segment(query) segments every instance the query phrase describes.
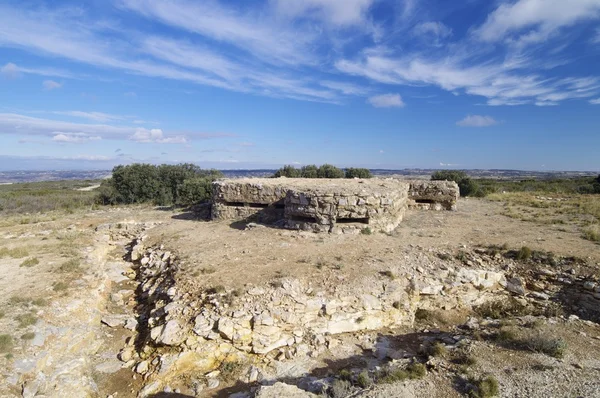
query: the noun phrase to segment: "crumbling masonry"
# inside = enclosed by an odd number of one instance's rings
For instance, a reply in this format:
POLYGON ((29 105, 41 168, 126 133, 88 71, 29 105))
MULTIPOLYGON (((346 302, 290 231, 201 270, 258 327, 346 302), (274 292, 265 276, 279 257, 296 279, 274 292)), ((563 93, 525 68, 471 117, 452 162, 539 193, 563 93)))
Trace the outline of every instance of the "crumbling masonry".
POLYGON ((430 210, 454 210, 459 193, 457 183, 445 181, 404 181, 396 179, 291 179, 283 177, 279 178, 219 180, 215 182, 213 188, 212 220, 244 220, 272 224, 291 229, 297 229, 317 232, 348 233, 358 232, 367 227, 374 231, 390 232, 401 222, 407 208, 414 208, 430 210))

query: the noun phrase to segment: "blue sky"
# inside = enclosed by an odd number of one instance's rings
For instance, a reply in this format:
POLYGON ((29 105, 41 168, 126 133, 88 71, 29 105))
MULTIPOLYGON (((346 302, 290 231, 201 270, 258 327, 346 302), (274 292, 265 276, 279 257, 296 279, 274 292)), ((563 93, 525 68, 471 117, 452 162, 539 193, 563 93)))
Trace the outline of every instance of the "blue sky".
POLYGON ((600 170, 600 0, 253 0, 158 0, 22 1, 4 0, 0 4, 0 169, 108 169, 117 164, 136 162, 166 163, 189 162, 222 169, 279 167, 284 164, 332 163, 339 166, 361 166, 375 168, 503 168, 537 170, 600 170))

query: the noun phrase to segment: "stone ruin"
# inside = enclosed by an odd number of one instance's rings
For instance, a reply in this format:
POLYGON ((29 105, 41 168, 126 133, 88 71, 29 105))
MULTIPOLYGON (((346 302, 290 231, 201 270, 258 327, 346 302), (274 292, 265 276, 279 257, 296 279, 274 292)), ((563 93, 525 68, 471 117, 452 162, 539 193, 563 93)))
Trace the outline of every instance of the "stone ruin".
POLYGON ((449 181, 404 181, 392 178, 382 179, 291 179, 283 177, 277 178, 219 180, 214 183, 211 219, 216 220, 255 221, 266 224, 273 224, 285 228, 318 232, 345 233, 358 232, 366 228, 376 231, 390 232, 400 224, 407 208, 431 210, 455 210, 459 192, 457 183, 449 181))

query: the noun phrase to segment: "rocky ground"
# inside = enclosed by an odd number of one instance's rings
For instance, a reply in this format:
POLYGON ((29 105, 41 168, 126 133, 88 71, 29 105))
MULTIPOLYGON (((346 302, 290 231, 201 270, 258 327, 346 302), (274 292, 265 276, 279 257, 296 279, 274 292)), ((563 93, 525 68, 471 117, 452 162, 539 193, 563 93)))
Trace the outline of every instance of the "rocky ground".
POLYGON ((598 244, 582 240, 577 229, 564 224, 534 224, 502 215, 502 204, 483 200, 460 200, 457 212, 410 211, 401 225, 390 234, 332 235, 297 232, 237 223, 199 221, 193 214, 133 207, 30 218, 17 217, 3 220, 0 229, 1 304, 0 347, 3 353, 0 396, 114 396, 216 396, 231 397, 329 396, 338 397, 471 396, 544 397, 600 396, 600 286, 600 252, 598 244))

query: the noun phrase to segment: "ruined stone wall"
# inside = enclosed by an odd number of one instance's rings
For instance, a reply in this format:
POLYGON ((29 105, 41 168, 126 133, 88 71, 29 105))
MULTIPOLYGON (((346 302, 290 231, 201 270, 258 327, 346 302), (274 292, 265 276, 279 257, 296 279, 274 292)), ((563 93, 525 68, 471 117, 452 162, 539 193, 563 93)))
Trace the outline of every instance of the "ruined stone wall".
POLYGON ((285 212, 286 226, 291 229, 312 230, 316 232, 348 233, 357 232, 365 228, 380 230, 389 232, 399 225, 405 212, 408 189, 408 184, 395 184, 390 188, 375 192, 365 189, 352 192, 344 192, 340 191, 326 192, 313 190, 303 191, 293 189, 289 190, 285 200, 285 212))
POLYGON ((434 181, 410 180, 408 208, 428 210, 456 210, 456 204, 459 197, 459 188, 456 182, 450 181, 434 181))
POLYGON ((391 232, 402 220, 407 207, 436 210, 455 210, 459 192, 457 184, 453 182, 441 181, 403 181, 395 179, 279 179, 253 179, 223 180, 215 182, 213 186, 213 200, 211 218, 215 220, 239 220, 278 224, 287 228, 320 232, 347 233, 358 232, 366 228, 376 231, 391 232))

